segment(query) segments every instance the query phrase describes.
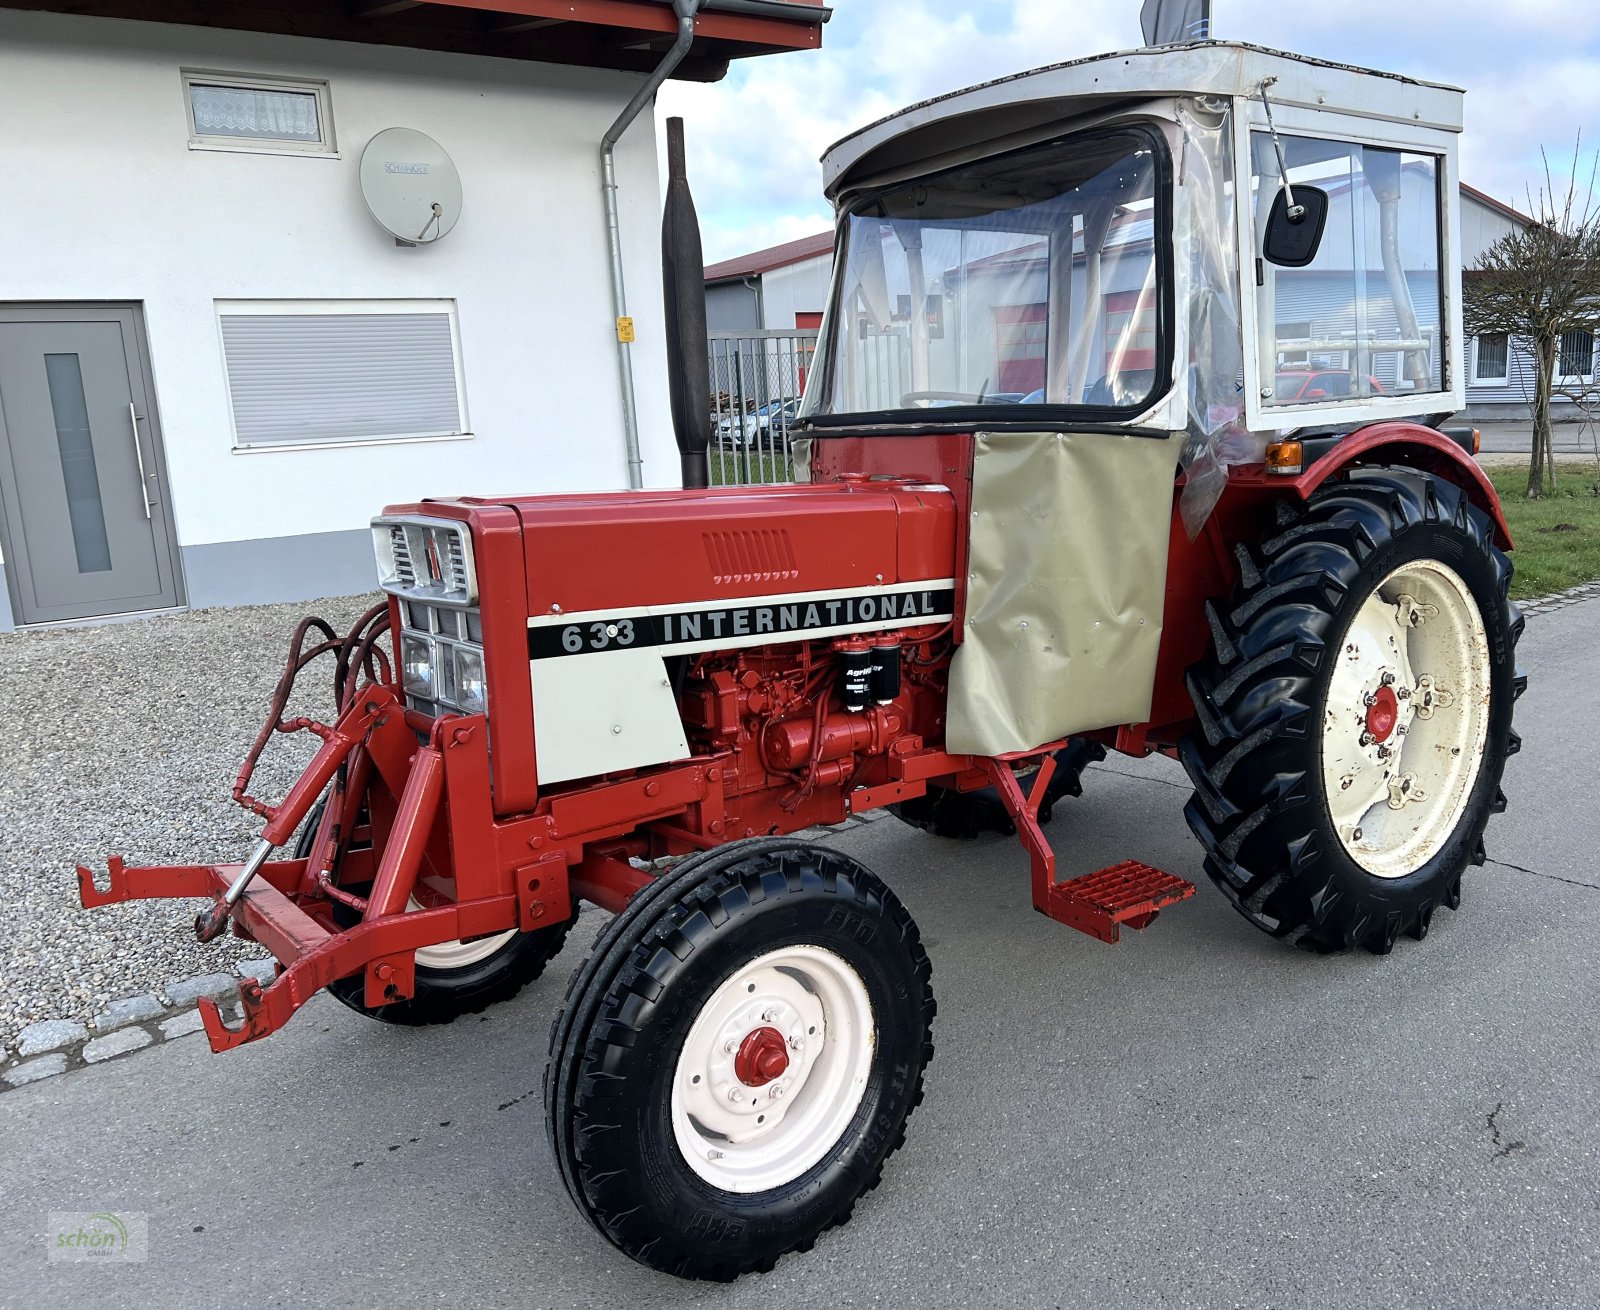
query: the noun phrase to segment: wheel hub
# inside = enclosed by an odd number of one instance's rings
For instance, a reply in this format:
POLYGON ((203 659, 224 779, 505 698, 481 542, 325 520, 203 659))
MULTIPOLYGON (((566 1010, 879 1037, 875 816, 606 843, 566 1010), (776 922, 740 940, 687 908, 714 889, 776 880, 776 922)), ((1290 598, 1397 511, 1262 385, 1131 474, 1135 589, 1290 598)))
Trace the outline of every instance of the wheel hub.
POLYGON ((817 945, 791 945, 765 953, 736 970, 707 996, 684 1039, 671 1086, 673 1133, 686 1164, 704 1180, 724 1190, 749 1194, 794 1180, 825 1155, 845 1131, 866 1088, 876 1037, 871 1003, 860 975, 844 959, 817 945))
POLYGON ((1385 684, 1380 687, 1372 698, 1372 703, 1368 706, 1365 723, 1367 733, 1379 744, 1386 742, 1393 733, 1399 718, 1399 700, 1392 686, 1385 684))
POLYGON ((734 1074, 743 1085, 754 1088, 763 1086, 780 1077, 789 1068, 788 1042, 782 1033, 770 1026, 764 1026, 749 1033, 740 1044, 734 1063, 734 1074))

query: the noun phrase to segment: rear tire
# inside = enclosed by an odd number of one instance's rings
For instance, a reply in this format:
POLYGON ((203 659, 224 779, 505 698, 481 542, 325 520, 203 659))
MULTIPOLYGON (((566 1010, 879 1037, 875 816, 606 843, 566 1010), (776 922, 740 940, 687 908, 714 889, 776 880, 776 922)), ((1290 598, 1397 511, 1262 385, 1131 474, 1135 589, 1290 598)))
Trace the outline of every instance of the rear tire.
MULTIPOLYGON (((990 786, 967 793, 931 785, 923 796, 889 805, 888 810, 906 824, 940 837, 969 840, 984 833, 1015 834, 1015 826, 998 793, 990 786)), ((1106 747, 1088 739, 1076 738, 1055 754, 1056 768, 1038 816, 1041 824, 1050 821, 1056 800, 1082 795, 1082 773, 1089 764, 1105 759, 1106 747)))
POLYGON ((726 1281, 748 1271, 771 1269, 782 1253, 809 1249, 822 1230, 847 1220, 857 1199, 878 1183, 886 1159, 904 1140, 907 1118, 920 1100, 934 1012, 928 959, 908 912, 874 875, 850 858, 789 839, 754 839, 689 857, 641 892, 602 931, 552 1028, 544 1094, 551 1147, 567 1189, 580 1210, 609 1241, 637 1261, 680 1277, 726 1281), (772 1065, 745 1066, 747 1053, 772 1065))
MULTIPOLYGON (((331 982, 326 990, 348 1008, 384 1023, 405 1026, 448 1024, 461 1015, 476 1013, 515 996, 524 986, 538 978, 562 947, 576 914, 559 923, 527 933, 513 932, 498 948, 485 952, 473 949, 478 943, 451 943, 419 950, 415 971, 415 990, 412 998, 372 1007, 365 1003, 365 972, 331 982), (432 950, 435 966, 423 964, 432 950), (452 956, 465 962, 450 966, 452 956)), ((326 801, 318 801, 302 828, 295 849, 295 858, 304 858, 309 852, 326 801)), ((332 915, 341 927, 353 926, 361 917, 353 910, 335 903, 332 915)))
POLYGON ((1421 940, 1438 905, 1458 908, 1463 870, 1486 859, 1482 836, 1489 816, 1506 808, 1499 785, 1505 761, 1521 744, 1511 727, 1513 703, 1526 683, 1514 666, 1523 620, 1508 596, 1512 564, 1493 543, 1490 522, 1454 484, 1411 470, 1373 468, 1320 488, 1305 507, 1281 505, 1281 531, 1255 551, 1238 547, 1242 584, 1227 607, 1207 603, 1215 650, 1187 676, 1200 730, 1185 739, 1179 753, 1195 789, 1185 816, 1206 849, 1205 870, 1242 915, 1272 935, 1324 953, 1361 945, 1386 954, 1402 931, 1421 940))

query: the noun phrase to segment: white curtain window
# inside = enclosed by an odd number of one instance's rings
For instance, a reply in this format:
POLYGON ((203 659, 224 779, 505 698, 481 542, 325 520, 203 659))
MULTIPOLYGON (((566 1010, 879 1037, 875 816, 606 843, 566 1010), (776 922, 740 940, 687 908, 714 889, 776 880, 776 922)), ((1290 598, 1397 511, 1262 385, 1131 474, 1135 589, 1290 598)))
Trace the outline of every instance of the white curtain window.
POLYGON ((204 70, 184 70, 182 76, 188 109, 191 148, 252 152, 330 155, 336 153, 328 87, 325 81, 289 78, 266 78, 204 70))
POLYGON ((322 138, 315 93, 192 83, 190 89, 196 133, 202 135, 317 142, 322 138))
POLYGON ((454 309, 452 302, 220 302, 218 310, 236 445, 241 449, 462 436, 467 430, 454 309))

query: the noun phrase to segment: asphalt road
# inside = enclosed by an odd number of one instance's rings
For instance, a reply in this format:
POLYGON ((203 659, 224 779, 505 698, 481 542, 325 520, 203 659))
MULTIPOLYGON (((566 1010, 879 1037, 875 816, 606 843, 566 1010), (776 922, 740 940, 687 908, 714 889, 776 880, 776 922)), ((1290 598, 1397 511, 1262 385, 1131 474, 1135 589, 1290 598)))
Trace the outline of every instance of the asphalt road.
MULTIPOLYGON (((1594 800, 1600 733, 1600 602, 1531 619, 1522 657, 1534 680, 1518 714, 1527 747, 1507 771, 1511 810, 1489 826, 1490 866, 1469 872, 1460 913, 1440 912, 1426 943, 1402 939, 1391 956, 1307 957, 1257 934, 1210 889, 1112 949, 1031 912, 1023 853, 1009 841, 948 844, 883 821, 838 839, 893 882, 923 926, 941 1004, 926 1099, 882 1185, 812 1251, 726 1288, 683 1284, 632 1265, 585 1226, 563 1195, 544 1142, 539 1091, 545 1036, 567 975, 599 918, 591 914, 552 976, 489 1015, 433 1031, 388 1031, 320 998, 271 1041, 215 1058, 197 1036, 8 1093, 0 1104, 0 1306, 290 1305, 743 1306, 1593 1306, 1600 1302, 1600 1006, 1600 808, 1594 800), (142 1265, 47 1265, 43 1235, 50 1210, 146 1211, 150 1254, 142 1265)), ((1052 836, 1069 873, 1136 856, 1204 882, 1180 812, 1188 790, 1168 762, 1110 760, 1056 822, 1052 836)))
MULTIPOLYGON (((1481 452, 1486 455, 1517 454, 1527 455, 1531 453, 1532 428, 1526 424, 1486 423, 1480 426, 1481 452)), ((1557 458, 1593 457, 1596 453, 1596 436, 1586 425, 1574 423, 1558 423, 1551 428, 1557 458)))

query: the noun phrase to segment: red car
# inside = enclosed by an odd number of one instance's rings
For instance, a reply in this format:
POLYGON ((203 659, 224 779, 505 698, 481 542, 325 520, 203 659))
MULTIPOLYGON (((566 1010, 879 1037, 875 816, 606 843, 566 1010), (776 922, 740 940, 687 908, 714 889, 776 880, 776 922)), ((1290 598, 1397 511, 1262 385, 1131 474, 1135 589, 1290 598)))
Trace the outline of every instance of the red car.
MULTIPOLYGON (((1352 376, 1346 370, 1281 370, 1275 375, 1276 404, 1308 403, 1319 400, 1346 397, 1351 394, 1352 376)), ((1371 394, 1383 394, 1385 389, 1378 379, 1369 375, 1367 379, 1371 394)))

